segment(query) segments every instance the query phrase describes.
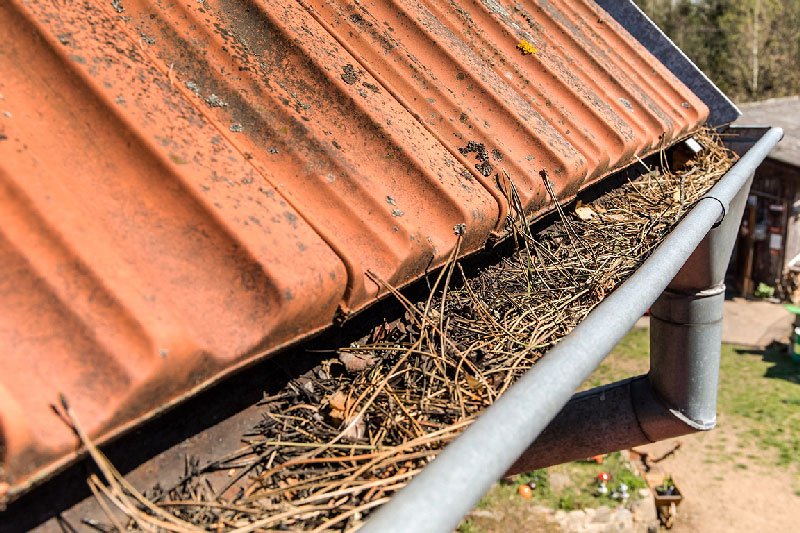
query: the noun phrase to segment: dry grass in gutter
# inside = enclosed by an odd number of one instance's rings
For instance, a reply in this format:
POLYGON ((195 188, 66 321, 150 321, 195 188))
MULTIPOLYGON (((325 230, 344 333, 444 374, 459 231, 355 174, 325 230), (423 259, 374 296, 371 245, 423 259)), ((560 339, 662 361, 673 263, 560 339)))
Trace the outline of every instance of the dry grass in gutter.
MULTIPOLYGON (((288 385, 281 393, 263 400, 264 420, 243 438, 241 450, 194 472, 176 487, 150 492, 148 500, 130 487, 79 431, 106 479, 90 478, 90 484, 101 503, 123 510, 128 521, 113 520, 107 528, 178 532, 202 530, 244 532, 267 529, 348 530, 358 527, 366 515, 402 487, 558 340, 570 332, 592 309, 639 267, 688 209, 729 169, 735 158, 708 131, 694 136, 706 149, 676 173, 652 170, 586 205, 579 204, 568 210, 557 204, 561 220, 535 236, 520 222, 520 203, 511 177, 505 174, 509 204, 515 217, 507 223, 520 244, 518 252, 465 281, 457 261, 460 239, 447 266, 440 271, 427 301, 413 302, 388 286, 405 308, 405 318, 376 327, 369 336, 338 352, 338 356, 288 385), (214 486, 203 476, 222 469, 232 474, 226 486, 214 486), (451 282, 456 278, 463 281, 456 288, 451 282)), ((552 184, 543 172, 544 185, 553 196, 552 184)))

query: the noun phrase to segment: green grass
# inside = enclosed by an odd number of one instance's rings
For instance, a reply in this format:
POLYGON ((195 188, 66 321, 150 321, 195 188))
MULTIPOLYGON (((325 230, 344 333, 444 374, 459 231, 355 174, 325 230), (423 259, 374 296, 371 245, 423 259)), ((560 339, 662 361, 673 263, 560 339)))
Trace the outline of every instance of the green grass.
POLYGON ((763 450, 777 451, 777 464, 781 466, 800 466, 800 389, 800 364, 793 362, 786 353, 783 345, 774 345, 762 351, 743 350, 730 346, 723 346, 721 366, 720 388, 718 400, 718 411, 731 419, 739 428, 740 436, 745 443, 751 443, 763 450))
POLYGON ((466 519, 459 526, 457 530, 460 533, 480 533, 481 529, 470 519, 466 519))
POLYGON ((582 389, 586 389, 606 384, 611 382, 646 373, 649 369, 649 331, 641 329, 632 331, 618 344, 607 358, 583 384, 582 389))
MULTIPOLYGON (((767 466, 800 470, 800 364, 792 362, 783 345, 774 345, 765 350, 747 350, 723 344, 721 356, 718 411, 721 422, 736 433, 740 444, 751 445, 764 452, 758 456, 746 455, 767 466)), ((484 498, 478 507, 502 512, 503 506, 536 504, 567 510, 618 504, 606 496, 595 496, 595 477, 602 469, 612 473, 612 485, 625 480, 632 494, 645 483, 628 470, 619 454, 609 455, 603 466, 579 461, 517 476, 514 480, 499 482, 484 498), (530 502, 516 496, 517 486, 533 479, 538 483, 530 502), (549 477, 556 474, 569 476, 569 486, 557 491, 550 486, 549 477)), ((647 372, 649 368, 649 331, 644 329, 632 331, 620 342, 611 354, 581 387, 586 389, 647 372)), ((716 445, 718 462, 730 462, 732 468, 745 470, 748 466, 724 452, 725 445, 716 445)), ((473 533, 482 530, 468 520, 460 531, 473 533)))

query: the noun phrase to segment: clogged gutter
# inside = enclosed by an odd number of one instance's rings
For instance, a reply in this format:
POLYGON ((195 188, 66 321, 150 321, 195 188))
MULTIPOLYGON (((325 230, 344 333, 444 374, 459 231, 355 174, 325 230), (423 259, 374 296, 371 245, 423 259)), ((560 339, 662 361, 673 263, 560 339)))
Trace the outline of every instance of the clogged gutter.
MULTIPOLYGON (((556 205, 559 221, 534 236, 521 224, 513 177, 506 175, 507 198, 516 217, 507 223, 519 247, 513 255, 468 277, 453 260, 433 280, 429 298, 416 303, 393 291, 406 310, 404 319, 384 324, 275 395, 263 400, 263 422, 244 438, 239 452, 196 469, 179 486, 149 491, 145 497, 128 486, 98 452, 92 453, 107 479, 94 478, 89 482, 100 499, 126 511, 127 522, 115 518, 117 528, 133 529, 249 531, 260 528, 347 529, 360 525, 370 511, 383 503, 421 469, 556 342, 570 332, 601 300, 632 274, 688 210, 731 166, 736 159, 712 134, 704 132, 694 136, 705 149, 676 172, 653 169, 588 204, 556 205), (229 479, 225 485, 212 485, 205 476, 220 470, 228 471, 229 479)), ((546 174, 541 174, 546 189, 553 191, 546 174)), ((460 239, 461 228, 454 227, 455 239, 460 239)))

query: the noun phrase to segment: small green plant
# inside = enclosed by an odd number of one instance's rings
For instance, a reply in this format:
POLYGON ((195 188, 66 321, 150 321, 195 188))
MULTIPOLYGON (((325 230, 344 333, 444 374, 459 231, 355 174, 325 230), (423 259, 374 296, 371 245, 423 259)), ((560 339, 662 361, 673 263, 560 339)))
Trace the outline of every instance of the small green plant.
POLYGON ((754 292, 754 296, 758 298, 772 298, 775 292, 775 288, 766 284, 762 282, 757 286, 754 292))
POLYGON ((618 483, 623 483, 627 486, 629 490, 633 492, 646 487, 646 482, 642 478, 632 471, 625 464, 624 468, 620 468, 617 472, 616 477, 618 483))
POLYGON ((457 531, 460 533, 479 533, 480 529, 474 523, 471 519, 466 519, 458 526, 457 531))
POLYGON ((675 485, 673 480, 671 476, 667 476, 661 484, 655 487, 656 492, 661 495, 672 495, 675 490, 675 485))
POLYGON ((576 509, 576 503, 574 494, 570 493, 567 493, 558 498, 558 509, 566 511, 570 511, 576 509))

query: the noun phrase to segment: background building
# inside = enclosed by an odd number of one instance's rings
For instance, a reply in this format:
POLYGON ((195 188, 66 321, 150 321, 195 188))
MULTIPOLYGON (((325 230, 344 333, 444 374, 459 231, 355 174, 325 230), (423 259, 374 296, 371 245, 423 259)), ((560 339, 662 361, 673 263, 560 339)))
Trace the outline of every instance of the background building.
POLYGON ((790 297, 796 286, 795 278, 800 270, 800 145, 800 96, 773 99, 741 105, 742 117, 737 121, 737 125, 773 124, 784 129, 784 139, 773 150, 756 172, 728 276, 730 286, 744 296, 749 296, 762 283, 777 288, 776 296, 790 297))

